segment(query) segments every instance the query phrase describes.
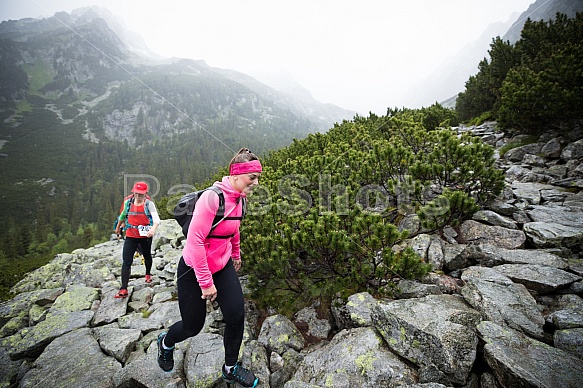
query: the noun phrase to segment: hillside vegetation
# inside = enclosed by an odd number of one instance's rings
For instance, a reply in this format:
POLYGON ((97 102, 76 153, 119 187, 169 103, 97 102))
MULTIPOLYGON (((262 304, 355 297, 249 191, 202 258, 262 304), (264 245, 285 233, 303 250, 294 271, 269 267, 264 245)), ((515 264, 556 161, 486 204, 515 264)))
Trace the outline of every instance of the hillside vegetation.
MULTIPOLYGON (((310 123, 283 109, 278 109, 242 85, 222 80, 217 87, 211 76, 204 81, 186 76, 187 69, 209 70, 191 62, 174 64, 173 75, 153 70, 143 74, 147 84, 128 79, 112 88, 107 76, 93 78, 82 84, 69 83, 76 73, 64 70, 47 78, 48 68, 20 66, 22 43, 1 41, 2 48, 8 55, 0 67, 0 73, 13 77, 0 96, 7 103, 0 129, 8 141, 2 149, 0 182, 4 206, 2 216, 6 220, 0 247, 0 298, 9 298, 8 290, 23 274, 49 261, 56 254, 91 245, 108 238, 123 192, 123 173, 143 173, 158 178, 163 188, 186 183, 202 187, 220 175, 234 150, 246 145, 261 156, 265 166, 260 188, 252 195, 248 218, 242 227, 244 250, 255 299, 267 305, 292 309, 284 301, 302 302, 365 289, 374 294, 390 294, 393 277, 415 278, 430 270, 412 251, 397 248, 408 235, 406 220, 417 214, 425 231, 437 231, 471 216, 483 203, 503 189, 503 174, 494 167, 493 149, 467 134, 459 136, 447 128, 466 122, 495 118, 504 126, 533 133, 549 126, 569 128, 580 123, 583 97, 582 14, 572 20, 558 14, 554 22, 527 22, 521 39, 514 46, 494 38, 489 60, 481 61, 479 74, 469 79, 454 111, 438 105, 420 109, 389 109, 386 116, 355 117, 335 125, 325 133, 315 133, 310 123), (131 126, 110 127, 103 122, 115 116, 113 110, 129 115, 131 126), (92 107, 97 89, 106 94, 92 107), (166 93, 162 100, 152 85, 166 93)), ((163 215, 168 218, 169 198, 162 193, 154 199, 163 215)))
POLYGON ((313 101, 311 105, 304 106, 243 74, 210 67, 202 61, 178 59, 161 63, 152 63, 131 53, 105 20, 90 9, 71 14, 59 13, 58 18, 11 20, 0 23, 0 183, 2 203, 0 218, 6 221, 0 237, 0 264, 9 269, 0 276, 0 293, 5 292, 26 272, 44 264, 57 254, 92 245, 109 238, 121 200, 135 179, 149 180, 156 201, 176 187, 199 187, 230 160, 235 150, 247 145, 260 155, 290 144, 294 138, 302 138, 345 117, 348 111, 313 101), (62 19, 72 28, 64 28, 62 19))
POLYGON ((535 133, 553 127, 571 128, 583 119, 583 13, 577 13, 573 19, 559 13, 554 20, 544 21, 526 21, 519 40, 513 45, 497 37, 493 41, 489 51, 490 59, 483 59, 479 65, 479 72, 466 82, 465 91, 459 94, 456 104, 456 109, 462 121, 467 121, 476 117, 496 119, 503 128, 515 128, 528 133, 535 133))
POLYGON ((298 305, 319 298, 329 300, 338 293, 345 296, 360 291, 367 291, 374 295, 392 293, 393 277, 414 278, 426 274, 431 268, 410 249, 395 249, 405 238, 412 237, 403 225, 413 216, 419 216, 424 232, 438 231, 447 225, 454 226, 471 215, 483 204, 500 193, 503 187, 503 173, 494 167, 493 148, 468 134, 460 135, 441 126, 458 123, 455 112, 436 105, 419 110, 394 110, 386 117, 359 117, 336 126, 325 134, 314 134, 266 157, 260 188, 252 194, 249 218, 242 229, 246 266, 254 293, 254 299, 281 311, 297 309, 298 305))

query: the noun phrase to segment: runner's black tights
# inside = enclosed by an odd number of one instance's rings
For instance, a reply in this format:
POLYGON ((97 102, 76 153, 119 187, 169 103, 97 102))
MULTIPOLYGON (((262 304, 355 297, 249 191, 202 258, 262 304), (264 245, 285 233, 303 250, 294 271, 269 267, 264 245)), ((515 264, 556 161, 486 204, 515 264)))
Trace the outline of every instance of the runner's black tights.
POLYGON ((152 260, 151 250, 152 238, 138 238, 126 237, 124 243, 122 255, 123 261, 121 275, 121 289, 127 289, 131 272, 131 268, 133 261, 134 255, 139 245, 141 248, 141 252, 144 257, 144 262, 146 269, 146 274, 151 274, 152 260))
MULTIPOLYGON (((213 281, 217 291, 217 301, 221 309, 226 326, 224 332, 225 364, 230 366, 235 364, 238 360, 238 356, 243 337, 244 327, 244 300, 240 282, 231 259, 222 270, 213 275, 213 281)), ((206 316, 206 300, 201 299, 202 292, 195 275, 194 270, 185 263, 182 257, 177 268, 177 286, 179 306, 182 320, 175 323, 170 327, 163 343, 168 347, 172 347, 176 343, 198 334, 203 328, 206 316)))

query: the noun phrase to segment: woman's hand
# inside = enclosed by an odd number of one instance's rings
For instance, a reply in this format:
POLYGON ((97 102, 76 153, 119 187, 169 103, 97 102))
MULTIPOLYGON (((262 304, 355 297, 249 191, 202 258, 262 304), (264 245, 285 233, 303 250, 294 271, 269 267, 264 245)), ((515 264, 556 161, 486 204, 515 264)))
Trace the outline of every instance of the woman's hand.
POLYGON ((237 272, 240 270, 241 266, 242 262, 241 264, 241 259, 234 259, 233 257, 233 263, 234 267, 237 272))
POLYGON ((206 300, 210 299, 211 303, 212 302, 216 299, 217 295, 217 291, 214 285, 210 286, 212 287, 206 288, 201 288, 202 292, 201 298, 206 300))
POLYGON ((147 236, 148 238, 153 237, 156 231, 158 224, 153 224, 155 225, 151 226, 147 233, 147 236))

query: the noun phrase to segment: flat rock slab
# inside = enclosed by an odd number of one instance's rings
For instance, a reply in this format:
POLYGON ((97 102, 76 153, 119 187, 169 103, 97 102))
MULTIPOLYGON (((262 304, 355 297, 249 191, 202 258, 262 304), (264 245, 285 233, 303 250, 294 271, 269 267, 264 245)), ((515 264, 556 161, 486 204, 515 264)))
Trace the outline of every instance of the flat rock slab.
POLYGON ((483 321, 477 327, 480 336, 485 342, 484 351, 485 359, 502 385, 506 387, 543 387, 580 388, 583 377, 583 361, 574 355, 541 342, 530 338, 510 328, 487 321, 483 321))

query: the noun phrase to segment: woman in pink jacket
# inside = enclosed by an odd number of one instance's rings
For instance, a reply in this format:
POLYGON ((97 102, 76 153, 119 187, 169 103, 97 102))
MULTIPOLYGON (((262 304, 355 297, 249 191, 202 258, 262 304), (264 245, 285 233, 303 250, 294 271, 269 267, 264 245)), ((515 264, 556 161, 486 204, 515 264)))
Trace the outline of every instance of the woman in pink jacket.
POLYGON ((229 384, 237 382, 245 387, 255 387, 258 381, 252 372, 241 366, 238 356, 243 337, 244 323, 244 299, 237 272, 241 267, 239 228, 243 212, 241 197, 245 197, 258 183, 262 168, 257 156, 250 152, 247 148, 242 148, 229 164, 229 176, 223 177, 222 181, 213 183, 223 192, 225 200, 225 218, 210 232, 219 204, 219 196, 214 190, 205 190, 198 200, 188 231, 186 243, 177 270, 177 285, 179 306, 182 319, 171 326, 167 333, 161 333, 158 338, 158 363, 164 371, 173 370, 173 350, 175 344, 198 334, 203 327, 206 315, 206 300, 217 301, 221 309, 226 326, 224 332, 225 362, 222 373, 225 381, 229 384))

